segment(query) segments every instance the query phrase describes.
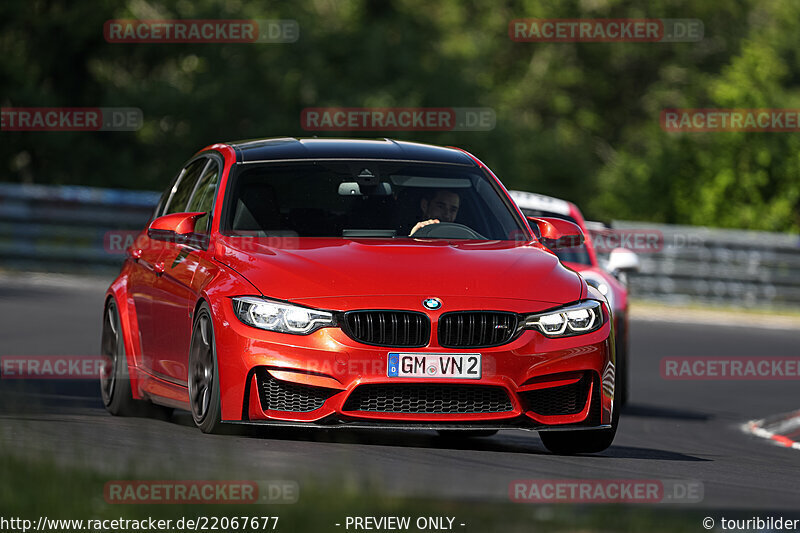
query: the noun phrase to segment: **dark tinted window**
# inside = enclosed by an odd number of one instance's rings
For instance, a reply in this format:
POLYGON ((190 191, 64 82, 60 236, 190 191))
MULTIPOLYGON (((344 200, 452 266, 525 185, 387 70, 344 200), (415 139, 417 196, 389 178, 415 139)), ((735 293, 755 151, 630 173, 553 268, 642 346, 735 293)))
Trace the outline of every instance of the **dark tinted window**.
MULTIPOLYGON (((492 182, 479 169, 449 165, 360 162, 328 163, 327 162, 247 166, 234 179, 224 229, 268 235, 295 235, 303 237, 406 237, 417 222, 426 219, 422 207, 445 192, 451 198, 456 197, 459 205, 453 223, 467 228, 478 236, 448 237, 499 240, 514 239, 523 231, 517 218, 502 199, 492 182)), ((439 238, 435 234, 424 238, 439 238)))
POLYGON ((209 229, 214 202, 215 195, 220 173, 218 162, 212 159, 200 176, 186 210, 188 212, 206 212, 207 214, 197 220, 195 226, 195 232, 202 233, 207 233, 209 229))
POLYGON ((200 174, 208 161, 206 158, 201 158, 187 165, 177 181, 172 188, 164 210, 163 215, 185 212, 188 201, 200 174))

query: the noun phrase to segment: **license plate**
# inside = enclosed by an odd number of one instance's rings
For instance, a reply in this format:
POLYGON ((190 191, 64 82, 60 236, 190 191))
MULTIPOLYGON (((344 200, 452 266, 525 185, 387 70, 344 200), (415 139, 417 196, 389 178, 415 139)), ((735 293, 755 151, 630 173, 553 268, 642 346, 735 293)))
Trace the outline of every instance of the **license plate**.
POLYGON ((388 377, 440 378, 473 379, 481 379, 481 354, 476 353, 462 354, 435 354, 413 353, 388 353, 388 360, 387 371, 388 377))

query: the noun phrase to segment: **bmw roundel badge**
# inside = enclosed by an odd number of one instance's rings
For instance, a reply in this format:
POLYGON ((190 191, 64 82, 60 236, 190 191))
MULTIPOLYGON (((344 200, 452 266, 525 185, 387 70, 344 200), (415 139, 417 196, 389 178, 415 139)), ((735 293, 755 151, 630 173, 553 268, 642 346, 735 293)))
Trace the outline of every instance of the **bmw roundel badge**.
POLYGON ((422 301, 424 307, 430 310, 438 310, 442 305, 442 301, 438 298, 428 298, 422 301))

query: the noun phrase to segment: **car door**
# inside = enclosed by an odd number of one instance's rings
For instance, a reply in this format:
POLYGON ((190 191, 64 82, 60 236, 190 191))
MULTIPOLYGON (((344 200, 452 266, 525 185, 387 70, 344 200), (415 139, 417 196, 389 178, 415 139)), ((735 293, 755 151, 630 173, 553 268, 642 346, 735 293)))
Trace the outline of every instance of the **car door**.
MULTIPOLYGON (((168 331, 164 326, 165 315, 163 307, 167 302, 162 280, 165 271, 164 254, 175 244, 164 240, 148 239, 151 245, 147 263, 149 273, 141 290, 141 299, 147 303, 147 313, 145 324, 140 324, 142 352, 142 363, 145 369, 160 377, 169 376, 164 370, 173 364, 164 360, 162 344, 169 339, 168 331)), ((207 158, 203 157, 189 162, 184 168, 176 181, 169 191, 161 211, 157 214, 161 216, 185 211, 188 201, 201 174, 207 163, 207 158)), ((170 318, 170 322, 176 319, 170 318)))
POLYGON ((156 277, 154 269, 161 253, 160 243, 148 237, 146 228, 136 239, 128 251, 129 256, 133 263, 128 280, 128 291, 133 301, 139 334, 140 348, 140 353, 136 354, 136 361, 139 366, 146 367, 144 354, 149 351, 149 344, 152 339, 149 333, 152 326, 152 303, 154 296, 156 277))
MULTIPOLYGON (((152 351, 153 342, 152 329, 152 303, 155 297, 155 287, 157 279, 155 267, 163 250, 163 244, 160 240, 149 238, 146 227, 136 238, 133 245, 128 248, 128 254, 133 263, 128 281, 128 290, 133 301, 139 336, 140 351, 136 356, 138 366, 147 369, 151 369, 150 359, 149 355, 152 351)), ((187 169, 182 168, 163 195, 150 220, 162 215, 166 204, 174 194, 187 169)))
POLYGON ((194 234, 188 242, 166 242, 159 260, 163 273, 156 282, 158 297, 154 302, 153 312, 158 342, 156 348, 156 371, 171 381, 185 385, 188 378, 188 358, 192 324, 192 313, 200 291, 192 282, 200 265, 207 256, 207 241, 221 166, 217 157, 209 156, 195 183, 183 210, 187 212, 204 212, 209 213, 196 221, 194 234))

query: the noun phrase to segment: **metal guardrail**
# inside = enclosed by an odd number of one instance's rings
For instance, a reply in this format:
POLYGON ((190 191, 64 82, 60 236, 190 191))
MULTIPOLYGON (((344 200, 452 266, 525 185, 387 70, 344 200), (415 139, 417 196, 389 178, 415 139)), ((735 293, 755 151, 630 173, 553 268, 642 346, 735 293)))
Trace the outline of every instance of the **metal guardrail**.
POLYGON ((678 303, 695 302, 717 304, 732 304, 749 307, 800 308, 800 235, 658 224, 645 222, 613 221, 612 229, 649 235, 661 234, 661 246, 654 250, 637 251, 642 266, 640 272, 628 276, 632 296, 678 303))
MULTIPOLYGON (((641 262, 641 272, 628 275, 632 296, 677 303, 698 302, 749 306, 800 307, 800 236, 796 235, 656 224, 644 222, 616 221, 611 224, 614 230, 660 236, 660 245, 654 249, 636 250, 641 262)), ((87 272, 108 272, 120 267, 124 254, 108 251, 108 232, 139 230, 144 226, 159 198, 159 193, 72 186, 25 185, 0 183, 0 267, 46 271, 87 272)))
POLYGON ((0 267, 44 271, 87 272, 109 272, 120 267, 124 255, 106 250, 107 233, 112 231, 139 230, 143 228, 160 197, 160 193, 97 188, 78 186, 53 186, 0 183, 0 267))

